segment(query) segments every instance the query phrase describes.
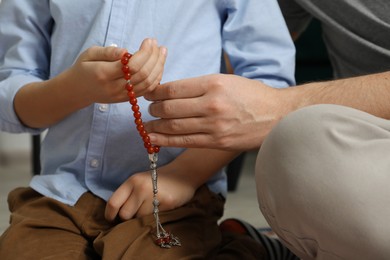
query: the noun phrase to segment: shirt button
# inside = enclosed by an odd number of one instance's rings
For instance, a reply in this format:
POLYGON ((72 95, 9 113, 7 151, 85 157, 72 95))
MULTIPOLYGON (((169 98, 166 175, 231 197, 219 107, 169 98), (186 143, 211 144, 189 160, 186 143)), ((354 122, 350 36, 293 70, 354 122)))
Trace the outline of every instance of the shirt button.
POLYGON ((104 112, 108 110, 108 104, 100 104, 99 107, 99 111, 104 112))
POLYGON ((92 159, 90 162, 90 166, 94 168, 97 168, 99 165, 99 161, 96 159, 92 159))

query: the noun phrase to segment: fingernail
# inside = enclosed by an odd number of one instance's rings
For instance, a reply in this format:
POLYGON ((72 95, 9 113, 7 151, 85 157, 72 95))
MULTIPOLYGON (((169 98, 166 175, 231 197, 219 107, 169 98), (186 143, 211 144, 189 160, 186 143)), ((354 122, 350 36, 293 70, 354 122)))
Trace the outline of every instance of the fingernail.
POLYGON ((152 40, 151 38, 147 38, 145 41, 145 44, 150 45, 151 45, 153 41, 152 40))
POLYGON ((162 46, 161 48, 161 52, 165 57, 167 54, 167 48, 162 46))

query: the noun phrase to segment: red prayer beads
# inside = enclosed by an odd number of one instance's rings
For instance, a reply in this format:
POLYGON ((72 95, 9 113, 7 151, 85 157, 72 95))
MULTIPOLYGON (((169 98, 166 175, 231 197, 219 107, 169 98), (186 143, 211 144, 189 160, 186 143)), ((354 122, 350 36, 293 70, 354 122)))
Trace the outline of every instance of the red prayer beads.
POLYGON ((156 236, 155 243, 163 248, 170 248, 173 246, 181 246, 180 240, 172 234, 164 230, 160 222, 158 212, 159 214, 159 202, 157 198, 157 163, 157 155, 160 150, 160 146, 153 146, 150 141, 150 137, 145 129, 141 116, 142 116, 141 112, 140 112, 133 86, 130 81, 131 77, 130 69, 128 65, 129 60, 133 56, 129 53, 126 53, 121 57, 122 69, 126 83, 125 87, 128 92, 129 102, 131 106, 133 112, 134 120, 137 129, 144 143, 144 147, 145 147, 149 155, 149 159, 151 163, 150 168, 151 168, 153 188, 153 213, 155 218, 156 224, 156 236))
POLYGON ((122 70, 124 74, 124 78, 126 81, 126 85, 125 87, 128 92, 129 102, 132 106, 133 115, 135 119, 134 121, 137 129, 144 143, 144 146, 149 154, 157 153, 161 150, 159 146, 153 146, 150 141, 148 134, 144 127, 143 122, 141 117, 142 115, 137 104, 136 94, 133 89, 133 86, 130 81, 131 77, 130 69, 128 65, 129 60, 133 55, 129 53, 125 53, 121 59, 122 66, 122 70))

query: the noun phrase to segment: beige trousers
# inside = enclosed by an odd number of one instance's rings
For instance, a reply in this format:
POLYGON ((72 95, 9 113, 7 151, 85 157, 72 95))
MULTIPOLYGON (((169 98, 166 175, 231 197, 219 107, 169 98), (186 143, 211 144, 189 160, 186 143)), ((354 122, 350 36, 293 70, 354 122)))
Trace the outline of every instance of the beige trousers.
POLYGON ((293 112, 280 122, 266 139, 259 152, 256 164, 256 182, 260 209, 274 230, 292 251, 303 259, 390 259, 390 121, 379 118, 355 109, 334 105, 316 105, 293 112))

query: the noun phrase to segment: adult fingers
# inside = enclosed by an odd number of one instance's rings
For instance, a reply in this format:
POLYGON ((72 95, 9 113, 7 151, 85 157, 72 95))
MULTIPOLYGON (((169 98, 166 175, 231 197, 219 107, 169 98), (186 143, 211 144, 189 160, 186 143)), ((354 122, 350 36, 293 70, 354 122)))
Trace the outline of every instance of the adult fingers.
POLYGON ((148 100, 153 101, 165 100, 169 99, 190 98, 197 97, 201 96, 205 94, 207 90, 207 86, 202 82, 200 78, 187 78, 189 79, 184 79, 165 83, 160 85, 155 88, 152 92, 145 94, 145 98, 148 100))
POLYGON ((198 117, 193 118, 171 119, 160 119, 154 120, 144 123, 146 129, 148 133, 157 133, 175 135, 189 134, 204 133, 210 133, 213 129, 211 128, 212 124, 206 118, 198 117))
POLYGON ((197 148, 216 148, 217 146, 214 141, 215 140, 211 135, 204 133, 193 134, 183 135, 167 135, 156 133, 150 133, 149 136, 153 144, 166 147, 174 147, 197 148))
POLYGON ((154 102, 149 105, 149 112, 152 116, 162 118, 176 118, 195 117, 199 117, 207 114, 208 107, 201 105, 203 102, 197 98, 191 99, 179 99, 160 101, 154 102))

